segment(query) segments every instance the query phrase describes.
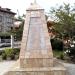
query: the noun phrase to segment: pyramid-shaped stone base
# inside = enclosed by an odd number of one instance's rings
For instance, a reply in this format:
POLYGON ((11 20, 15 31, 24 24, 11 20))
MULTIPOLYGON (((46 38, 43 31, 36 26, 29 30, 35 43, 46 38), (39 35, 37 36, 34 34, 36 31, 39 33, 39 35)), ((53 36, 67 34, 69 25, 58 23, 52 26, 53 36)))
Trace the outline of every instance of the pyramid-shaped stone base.
POLYGON ((40 68, 42 67, 38 68, 22 68, 18 67, 21 66, 17 63, 19 63, 19 61, 13 66, 15 67, 13 67, 6 73, 3 75, 66 75, 66 70, 63 66, 59 66, 62 64, 58 64, 57 66, 51 67, 46 67, 40 68))

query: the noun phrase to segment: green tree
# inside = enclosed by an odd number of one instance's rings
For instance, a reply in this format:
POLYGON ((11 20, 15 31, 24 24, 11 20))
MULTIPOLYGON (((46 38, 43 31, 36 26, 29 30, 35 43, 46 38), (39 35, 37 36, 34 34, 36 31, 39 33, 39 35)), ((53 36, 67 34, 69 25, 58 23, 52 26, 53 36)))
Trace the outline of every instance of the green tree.
POLYGON ((24 24, 24 20, 23 20, 20 25, 18 30, 15 31, 15 35, 16 39, 20 41, 22 38, 23 30, 24 24))
POLYGON ((65 4, 60 6, 57 8, 53 8, 55 7, 51 8, 50 13, 52 16, 53 18, 54 16, 54 22, 55 22, 54 26, 56 31, 63 36, 66 35, 72 38, 73 37, 75 33, 74 34, 75 30, 74 32, 75 24, 75 6, 74 8, 75 4, 74 6, 70 6, 70 4, 67 4, 63 3, 65 4))
POLYGON ((18 28, 14 28, 10 31, 9 31, 12 35, 13 33, 13 35, 17 41, 21 41, 22 37, 24 24, 25 20, 24 21, 25 15, 22 16, 18 16, 17 19, 21 22, 18 28))

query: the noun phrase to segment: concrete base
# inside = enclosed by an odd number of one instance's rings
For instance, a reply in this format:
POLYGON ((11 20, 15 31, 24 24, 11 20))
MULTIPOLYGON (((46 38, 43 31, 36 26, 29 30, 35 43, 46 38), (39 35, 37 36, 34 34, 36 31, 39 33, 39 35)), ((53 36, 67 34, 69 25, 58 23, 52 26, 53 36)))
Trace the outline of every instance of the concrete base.
POLYGON ((66 69, 63 67, 64 66, 58 63, 59 64, 53 67, 46 67, 40 68, 42 67, 38 68, 22 68, 18 67, 20 66, 18 63, 18 61, 14 66, 14 67, 9 70, 10 71, 4 74, 5 75, 66 75, 66 69), (61 66, 60 67, 60 65, 61 65, 61 66))
POLYGON ((32 58, 22 59, 21 57, 20 62, 20 67, 23 68, 37 68, 42 67, 40 68, 47 67, 53 67, 53 61, 51 57, 51 59, 49 58, 32 58))
POLYGON ((38 69, 40 68, 35 69, 34 67, 34 69, 30 68, 26 69, 21 69, 11 70, 6 74, 4 75, 66 75, 65 69, 59 68, 42 68, 38 69))

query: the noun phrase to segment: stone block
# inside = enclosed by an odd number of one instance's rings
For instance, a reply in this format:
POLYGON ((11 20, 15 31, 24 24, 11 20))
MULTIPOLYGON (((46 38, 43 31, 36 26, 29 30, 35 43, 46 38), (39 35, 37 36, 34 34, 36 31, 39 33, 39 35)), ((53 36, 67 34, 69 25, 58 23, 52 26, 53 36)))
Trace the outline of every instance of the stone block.
POLYGON ((12 70, 3 75, 66 75, 66 70, 62 68, 58 68, 50 67, 48 68, 33 68, 35 69, 31 68, 27 69, 21 69, 23 68, 12 70))

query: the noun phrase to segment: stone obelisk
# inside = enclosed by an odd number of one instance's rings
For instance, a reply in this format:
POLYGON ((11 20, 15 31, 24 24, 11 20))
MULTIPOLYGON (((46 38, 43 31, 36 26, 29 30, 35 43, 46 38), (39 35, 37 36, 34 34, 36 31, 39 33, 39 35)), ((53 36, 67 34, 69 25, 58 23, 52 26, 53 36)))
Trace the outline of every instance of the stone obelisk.
POLYGON ((27 9, 26 19, 24 27, 22 42, 20 56, 20 67, 23 68, 38 68, 36 67, 40 68, 47 67, 51 67, 53 64, 53 57, 52 50, 50 42, 50 40, 47 27, 45 16, 44 11, 45 10, 41 8, 36 2, 35 0, 35 2, 31 4, 30 8, 27 9))
POLYGON ((4 75, 65 75, 65 69, 53 67, 53 55, 51 46, 50 39, 48 32, 46 21, 44 11, 44 9, 39 6, 36 2, 35 0, 35 2, 30 5, 30 6, 26 11, 26 18, 24 27, 22 40, 21 45, 20 55, 19 60, 15 66, 11 69, 9 69, 11 70, 4 75))

